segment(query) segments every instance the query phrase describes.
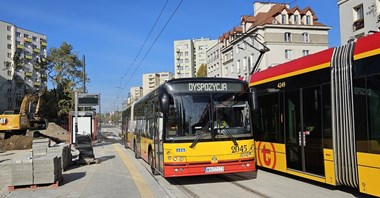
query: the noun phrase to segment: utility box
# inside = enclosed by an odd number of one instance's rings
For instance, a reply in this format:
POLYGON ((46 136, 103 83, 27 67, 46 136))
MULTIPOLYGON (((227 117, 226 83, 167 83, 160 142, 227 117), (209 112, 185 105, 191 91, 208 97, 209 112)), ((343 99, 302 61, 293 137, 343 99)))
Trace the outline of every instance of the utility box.
POLYGON ((96 132, 97 126, 97 119, 96 112, 92 111, 78 111, 77 125, 77 129, 76 131, 76 126, 75 111, 71 111, 69 114, 69 129, 70 135, 69 140, 70 144, 75 143, 76 143, 76 136, 79 135, 89 135, 92 139, 92 141, 95 141, 97 137, 96 138, 97 130, 96 132))

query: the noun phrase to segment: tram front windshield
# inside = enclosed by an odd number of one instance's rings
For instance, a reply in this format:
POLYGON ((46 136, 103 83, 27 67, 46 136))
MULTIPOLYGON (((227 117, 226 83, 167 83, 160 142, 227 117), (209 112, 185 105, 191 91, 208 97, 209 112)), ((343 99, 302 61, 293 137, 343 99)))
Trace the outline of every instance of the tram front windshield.
POLYGON ((178 94, 174 95, 171 101, 166 128, 166 135, 165 140, 174 142, 179 141, 183 142, 187 140, 192 141, 197 138, 201 141, 218 141, 228 139, 245 139, 252 138, 249 105, 249 93, 207 93, 201 94, 198 93, 194 94, 178 94))

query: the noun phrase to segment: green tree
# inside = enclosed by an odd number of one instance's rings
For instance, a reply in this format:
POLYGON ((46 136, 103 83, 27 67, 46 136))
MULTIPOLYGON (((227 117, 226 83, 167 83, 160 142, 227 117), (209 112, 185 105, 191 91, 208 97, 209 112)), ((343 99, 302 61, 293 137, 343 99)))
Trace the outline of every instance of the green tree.
POLYGON ((197 73, 197 77, 207 77, 207 65, 205 64, 201 64, 201 65, 198 69, 197 73))
MULTIPOLYGON (((78 57, 78 53, 73 51, 73 46, 65 42, 63 42, 59 48, 50 48, 48 52, 47 61, 46 63, 43 61, 40 62, 41 66, 47 69, 47 74, 53 85, 53 89, 48 93, 49 97, 45 99, 45 103, 51 105, 47 108, 57 113, 57 118, 60 120, 66 120, 69 112, 74 110, 74 97, 75 91, 81 91, 80 84, 83 80, 83 65, 82 61, 78 57)), ((47 112, 47 116, 48 115, 52 116, 52 113, 47 112)), ((89 79, 86 79, 87 82, 89 79)))

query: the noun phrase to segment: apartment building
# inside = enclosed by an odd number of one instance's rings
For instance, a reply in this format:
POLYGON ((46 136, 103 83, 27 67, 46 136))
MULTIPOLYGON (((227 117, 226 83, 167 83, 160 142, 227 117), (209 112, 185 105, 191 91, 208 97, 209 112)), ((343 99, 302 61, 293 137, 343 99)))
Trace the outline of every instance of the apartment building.
MULTIPOLYGON (((290 8, 288 4, 281 4, 262 2, 255 2, 253 8, 256 12, 251 16, 241 16, 240 25, 231 29, 219 37, 219 43, 221 44, 220 55, 222 62, 222 67, 220 76, 244 79, 249 81, 250 71, 254 69, 261 70, 310 54, 323 50, 328 48, 328 33, 329 27, 317 21, 317 17, 314 11, 309 7, 302 9, 297 6, 290 8), (260 56, 261 52, 264 55, 260 56)), ((211 57, 211 54, 206 55, 211 57)))
POLYGON ((174 41, 174 52, 175 78, 195 77, 199 67, 203 64, 207 64, 207 59, 206 50, 217 42, 217 40, 211 40, 208 38, 199 38, 201 39, 183 40, 178 40, 174 41))
POLYGON ((46 35, 18 27, 10 22, 0 21, 0 68, 1 66, 0 75, 0 113, 6 110, 19 110, 23 98, 26 93, 30 93, 40 89, 46 86, 47 79, 46 70, 43 65, 46 60, 47 52, 47 42, 46 35))
POLYGON ((374 31, 380 31, 380 0, 338 0, 338 4, 340 16, 340 29, 341 43, 342 45, 346 43, 351 39, 354 39, 365 35, 374 31))
POLYGON ((220 50, 221 51, 222 44, 220 42, 216 42, 214 45, 210 46, 210 48, 206 50, 207 60, 207 77, 226 77, 223 75, 222 64, 222 60, 220 54, 221 54, 220 50))
POLYGON ((161 72, 157 73, 153 73, 143 74, 143 84, 142 88, 143 92, 143 95, 145 95, 150 92, 156 88, 160 85, 164 83, 164 82, 173 78, 173 74, 170 72, 161 72))
POLYGON ((135 101, 139 99, 143 96, 143 88, 141 87, 131 87, 130 89, 130 93, 129 98, 132 100, 130 101, 135 101))

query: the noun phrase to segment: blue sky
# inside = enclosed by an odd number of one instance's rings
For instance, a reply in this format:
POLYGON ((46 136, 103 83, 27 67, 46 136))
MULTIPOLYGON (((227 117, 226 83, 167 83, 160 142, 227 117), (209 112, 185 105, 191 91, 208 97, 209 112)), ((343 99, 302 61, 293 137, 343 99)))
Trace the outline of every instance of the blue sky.
MULTIPOLYGON (((107 1, 101 0, 84 1, 72 0, 59 1, 43 0, 34 1, 30 0, 19 1, 11 0, 1 0, 0 5, 0 19, 14 24, 19 27, 48 35, 48 48, 57 47, 65 41, 71 44, 80 57, 85 54, 86 60, 86 72, 91 80, 87 84, 88 93, 101 93, 101 112, 109 112, 121 108, 121 102, 126 99, 130 86, 142 86, 142 74, 146 73, 166 71, 174 72, 174 63, 173 50, 174 40, 192 39, 202 37, 216 39, 225 32, 239 24, 241 15, 252 15, 254 0, 184 0, 164 30, 163 28, 181 0, 111 0, 107 1), (166 2, 166 6, 150 37, 133 65, 132 64, 166 2), (156 41, 148 54, 147 53, 155 39, 156 41)), ((269 2, 289 3, 291 7, 298 6, 303 9, 309 6, 314 10, 320 22, 332 28, 329 32, 329 47, 340 46, 338 1, 294 0, 273 0, 269 2)))

